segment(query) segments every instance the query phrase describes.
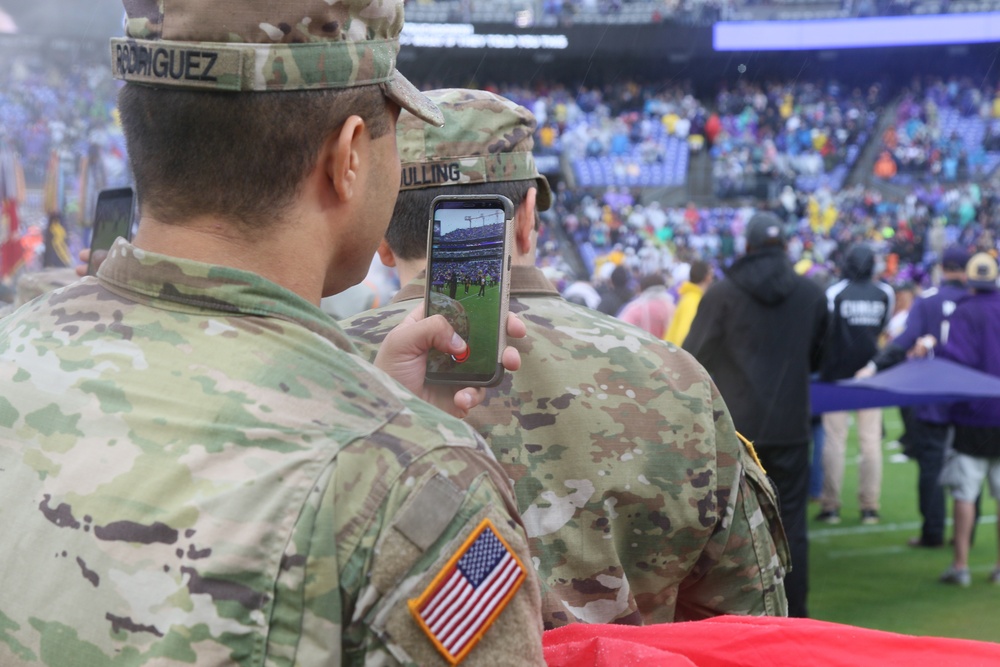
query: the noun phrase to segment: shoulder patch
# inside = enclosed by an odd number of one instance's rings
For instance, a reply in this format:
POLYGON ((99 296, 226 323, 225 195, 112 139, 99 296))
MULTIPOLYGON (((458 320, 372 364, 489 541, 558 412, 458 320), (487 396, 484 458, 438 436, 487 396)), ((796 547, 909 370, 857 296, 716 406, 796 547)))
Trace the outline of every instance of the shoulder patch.
POLYGON ((755 449, 752 443, 741 434, 738 431, 736 434, 742 442, 750 455, 762 472, 766 474, 766 470, 763 467, 758 457, 755 449))
POLYGON ((484 519, 435 577, 419 597, 408 601, 411 613, 432 642, 452 666, 458 664, 478 642, 514 595, 526 577, 525 567, 488 518, 484 519))

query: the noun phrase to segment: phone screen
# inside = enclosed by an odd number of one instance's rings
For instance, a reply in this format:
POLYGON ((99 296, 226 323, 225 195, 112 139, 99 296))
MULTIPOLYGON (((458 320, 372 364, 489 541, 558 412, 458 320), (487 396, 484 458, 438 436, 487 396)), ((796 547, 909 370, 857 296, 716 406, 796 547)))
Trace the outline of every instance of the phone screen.
POLYGON ((427 315, 443 314, 468 345, 467 354, 461 359, 432 350, 428 360, 427 380, 477 384, 487 384, 498 381, 502 375, 499 359, 501 337, 501 320, 507 305, 504 297, 506 285, 505 261, 509 261, 506 243, 509 200, 498 197, 460 200, 436 200, 432 211, 427 270, 427 315))
POLYGON ((101 262, 106 258, 107 252, 119 236, 130 240, 134 205, 134 192, 132 188, 128 187, 100 191, 96 204, 87 274, 94 275, 101 262))

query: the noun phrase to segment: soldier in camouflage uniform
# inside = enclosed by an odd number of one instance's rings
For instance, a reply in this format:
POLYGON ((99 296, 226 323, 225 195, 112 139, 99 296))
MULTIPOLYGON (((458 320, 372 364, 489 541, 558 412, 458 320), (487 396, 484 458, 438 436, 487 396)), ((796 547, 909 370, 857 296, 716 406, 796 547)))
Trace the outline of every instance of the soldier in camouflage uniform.
POLYGON ((382 338, 422 296, 430 199, 441 194, 500 193, 511 198, 517 209, 510 306, 529 326, 529 337, 517 342, 523 360, 521 370, 507 376, 467 418, 483 435, 514 484, 518 505, 527 528, 533 560, 544 584, 562 601, 562 608, 545 608, 546 628, 574 622, 644 624, 697 619, 720 614, 785 615, 784 573, 788 552, 772 492, 750 446, 740 441, 723 400, 704 369, 687 353, 616 319, 565 301, 535 266, 537 206, 544 211, 552 202, 548 182, 537 172, 531 152, 536 121, 528 110, 490 92, 442 90, 426 93, 445 113, 444 129, 427 127, 412 115, 402 113, 396 134, 403 166, 401 190, 386 239, 378 248, 384 262, 397 267, 404 286, 390 306, 364 313, 342 323, 353 338, 365 341, 372 357, 382 338))
POLYGON ((23 273, 18 278, 15 291, 15 298, 11 304, 0 304, 0 318, 12 312, 29 301, 45 293, 74 282, 79 276, 75 268, 59 267, 57 268, 47 268, 40 271, 23 273))
MULTIPOLYGON (((291 666, 335 665, 542 665, 540 589, 507 477, 479 436, 466 425, 423 401, 358 355, 342 331, 318 306, 320 298, 361 280, 388 222, 400 172, 393 134, 399 104, 426 120, 440 122, 440 112, 394 70, 403 1, 345 3, 332 0, 181 2, 126 0, 128 38, 112 44, 115 72, 127 81, 119 100, 143 214, 134 245, 119 239, 97 274, 41 296, 0 321, 0 649, 0 666, 101 667, 108 665, 291 666), (450 585, 468 591, 455 602, 441 597, 450 585)), ((465 350, 441 317, 407 323, 386 341, 395 351, 424 347, 413 363, 389 351, 392 369, 422 368, 427 349, 465 350)), ((458 412, 470 395, 448 393, 458 412)))

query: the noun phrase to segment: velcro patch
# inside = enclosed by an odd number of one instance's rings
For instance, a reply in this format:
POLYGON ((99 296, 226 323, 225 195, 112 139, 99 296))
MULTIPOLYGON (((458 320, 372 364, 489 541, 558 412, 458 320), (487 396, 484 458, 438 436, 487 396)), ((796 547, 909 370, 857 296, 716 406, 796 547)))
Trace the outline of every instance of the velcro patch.
POLYGON ((409 600, 408 605, 415 619, 450 664, 458 664, 482 637, 516 592, 527 576, 524 566, 488 518, 484 519, 418 598, 409 600))

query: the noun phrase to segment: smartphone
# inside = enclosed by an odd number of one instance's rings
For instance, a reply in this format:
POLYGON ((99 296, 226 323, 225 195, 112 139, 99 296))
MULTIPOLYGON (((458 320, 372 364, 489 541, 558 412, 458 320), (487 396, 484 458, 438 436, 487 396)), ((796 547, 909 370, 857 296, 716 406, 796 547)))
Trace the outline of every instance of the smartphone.
POLYGON ((135 194, 131 187, 102 190, 98 195, 92 229, 87 275, 95 275, 98 268, 107 256, 108 251, 119 236, 131 241, 131 230, 134 218, 135 194))
POLYGON ((503 379, 501 356, 506 344, 506 330, 510 288, 511 254, 513 235, 513 205, 509 199, 500 195, 436 196, 431 205, 428 241, 425 298, 425 315, 443 314, 468 345, 467 353, 460 358, 435 351, 429 354, 426 376, 427 382, 473 386, 494 386, 503 379))

